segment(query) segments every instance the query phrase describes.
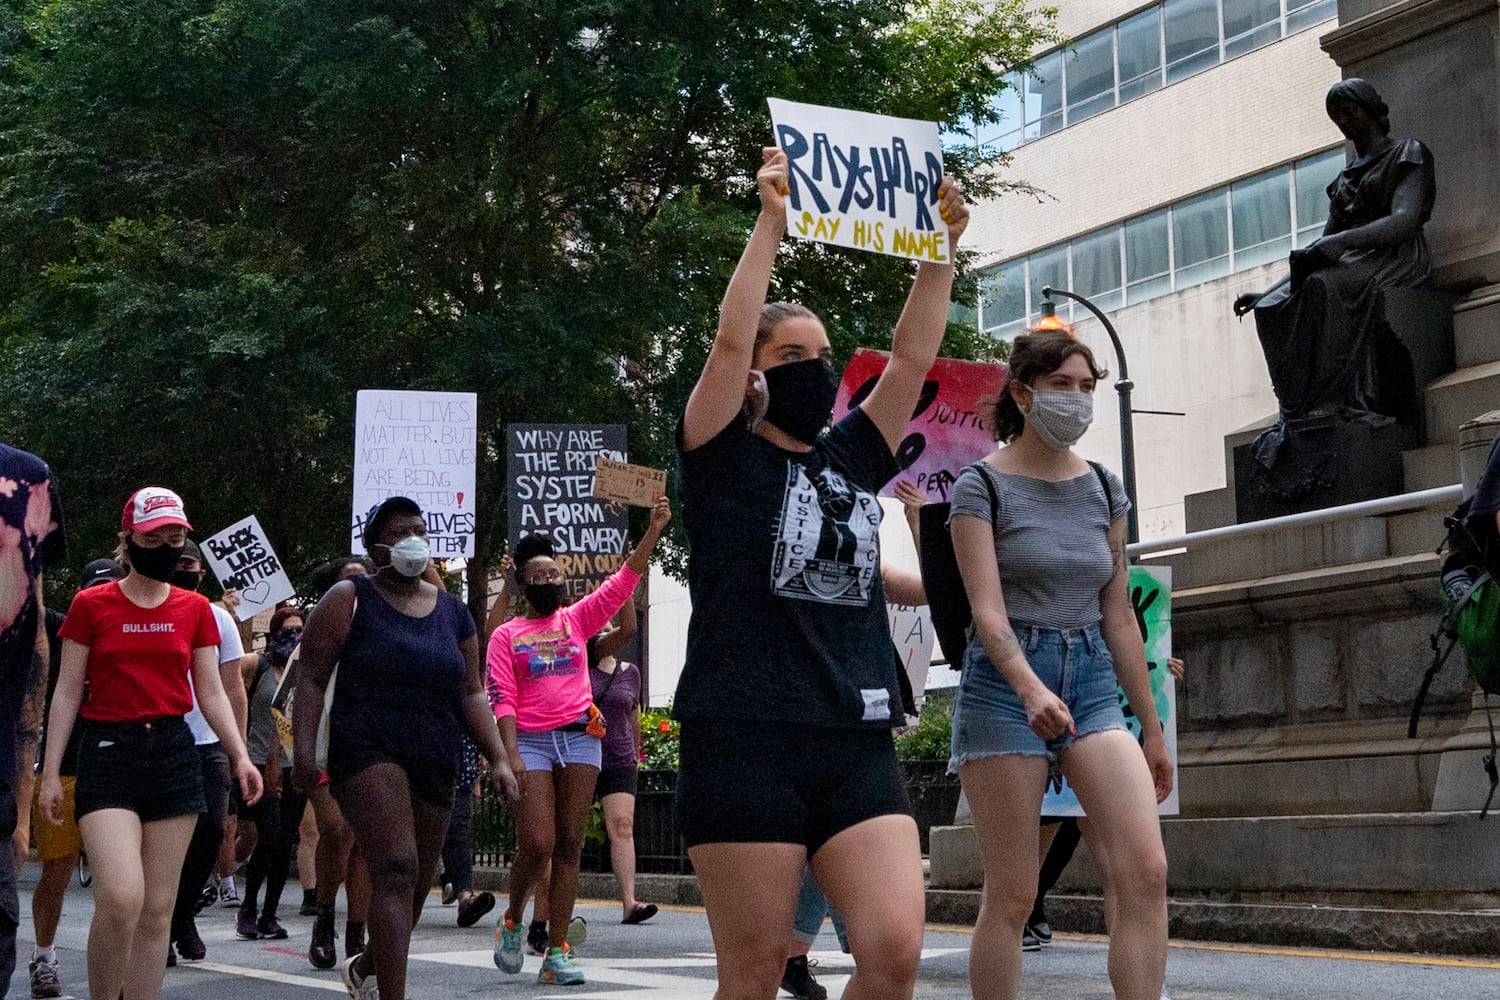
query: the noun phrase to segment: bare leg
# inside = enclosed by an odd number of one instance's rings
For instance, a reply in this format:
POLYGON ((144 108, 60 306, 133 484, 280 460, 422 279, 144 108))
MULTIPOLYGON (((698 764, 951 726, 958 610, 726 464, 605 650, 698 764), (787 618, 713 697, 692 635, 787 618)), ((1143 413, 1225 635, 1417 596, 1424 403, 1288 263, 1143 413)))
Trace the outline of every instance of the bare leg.
MULTIPOLYGON (((124 985, 131 957, 126 943, 133 941, 141 914, 145 892, 141 853, 143 833, 137 813, 123 809, 105 809, 86 813, 79 822, 91 868, 94 912, 88 939, 87 962, 90 996, 97 998, 118 997, 124 985)), ((164 944, 157 962, 163 964, 166 949, 164 944)))
POLYGON ((532 917, 532 922, 548 923, 550 915, 549 890, 552 874, 550 858, 536 881, 532 897, 533 904, 532 917))
POLYGON ((619 887, 624 915, 629 917, 637 905, 635 891, 636 855, 633 835, 635 796, 626 792, 607 794, 601 800, 606 829, 610 845, 612 869, 619 887))
MULTIPOLYGON (((523 774, 524 792, 519 804, 517 822, 517 853, 512 865, 509 881, 509 905, 503 917, 519 924, 522 920, 527 899, 549 865, 555 840, 555 813, 553 772, 528 770, 523 774)), ((544 919, 538 913, 536 919, 544 919)))
POLYGON ((1063 770, 1091 819, 1093 842, 1102 845, 1101 857, 1106 858, 1110 924, 1109 972, 1117 1000, 1158 1000, 1164 980, 1167 945, 1166 864, 1152 779, 1139 746, 1127 731, 1109 731, 1086 736, 1074 743, 1060 758, 1063 770))
POLYGON ((124 984, 124 996, 152 1000, 160 995, 165 972, 165 962, 171 919, 176 900, 181 867, 198 820, 197 813, 142 824, 139 862, 143 875, 143 901, 131 944, 129 965, 124 984))
POLYGON ((564 946, 577 895, 583 838, 599 769, 589 765, 573 764, 554 769, 555 807, 554 840, 552 855, 552 869, 548 895, 549 913, 548 933, 550 947, 556 948, 564 946))
POLYGON ((61 858, 50 859, 42 863, 42 871, 34 890, 31 906, 36 943, 39 948, 52 947, 62 912, 65 893, 79 856, 75 853, 61 858))
POLYGON ((837 834, 814 854, 810 862, 813 873, 832 905, 847 916, 847 929, 855 970, 843 994, 845 1000, 911 1000, 922 951, 925 898, 919 835, 913 818, 903 815, 888 815, 869 819, 837 834))
POLYGON ((407 963, 413 919, 413 899, 421 880, 419 839, 432 840, 433 812, 441 813, 437 836, 439 848, 447 813, 415 799, 405 772, 393 763, 379 763, 366 768, 347 780, 347 792, 340 795, 340 806, 366 859, 371 883, 369 923, 370 948, 361 954, 354 967, 357 977, 374 975, 383 996, 406 997, 407 963))
POLYGON ((1019 994, 1021 967, 1021 936, 1035 898, 1039 867, 1039 817, 1048 765, 1045 757, 1012 754, 986 757, 964 763, 959 770, 960 780, 971 807, 984 870, 984 884, 969 959, 971 987, 975 1000, 1014 1000, 1019 994))
POLYGON ((799 888, 807 859, 803 845, 786 843, 721 843, 697 845, 689 850, 707 912, 716 954, 718 983, 714 1000, 770 1000, 777 994, 787 959, 788 931, 794 919, 799 888))

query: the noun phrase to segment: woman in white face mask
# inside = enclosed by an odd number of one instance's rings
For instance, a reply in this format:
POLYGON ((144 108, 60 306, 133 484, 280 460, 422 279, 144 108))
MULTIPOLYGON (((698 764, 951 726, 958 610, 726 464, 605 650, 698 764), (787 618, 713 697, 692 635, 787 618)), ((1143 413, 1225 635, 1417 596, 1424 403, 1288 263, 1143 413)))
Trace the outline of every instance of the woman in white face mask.
POLYGON ((975 621, 954 709, 950 769, 957 772, 972 808, 985 874, 985 889, 969 961, 975 998, 1011 1000, 1019 994, 1022 932, 1035 898, 1038 870, 1038 817, 1051 766, 1064 773, 1089 817, 1111 874, 1110 976, 1118 999, 1158 1000, 1164 975, 1166 950, 1166 867, 1155 807, 1170 791, 1173 774, 1151 694, 1141 635, 1128 599, 1124 527, 1129 503, 1118 477, 1071 452, 1092 420, 1094 387, 1105 375, 1086 346, 1062 331, 1039 331, 1016 338, 1009 379, 996 405, 992 427, 1000 447, 960 475, 954 488, 950 528, 975 621), (1147 735, 1142 746, 1128 732, 1116 693, 1122 685, 1147 735))
POLYGON ((502 793, 515 800, 519 790, 485 692, 475 624, 464 603, 426 578, 431 558, 422 511, 412 500, 397 496, 380 503, 366 519, 363 539, 378 572, 338 582, 326 593, 308 619, 302 638, 293 727, 293 785, 306 795, 318 784, 317 735, 325 693, 336 663, 340 668, 331 708, 327 766, 330 788, 367 864, 372 889, 368 912, 369 949, 343 962, 342 976, 349 995, 357 1000, 406 996, 406 967, 412 926, 428 893, 448 822, 458 770, 461 733, 466 729, 489 762, 491 779, 502 793))

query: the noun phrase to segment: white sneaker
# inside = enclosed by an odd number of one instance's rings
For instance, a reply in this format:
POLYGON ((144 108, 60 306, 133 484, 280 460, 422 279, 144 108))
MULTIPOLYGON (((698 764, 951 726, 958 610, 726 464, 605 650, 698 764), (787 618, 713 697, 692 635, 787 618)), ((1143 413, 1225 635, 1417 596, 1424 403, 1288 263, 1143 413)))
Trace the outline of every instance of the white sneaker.
POLYGON ((219 902, 222 907, 238 907, 241 902, 233 876, 220 879, 219 902))
POLYGON ((351 1000, 379 1000, 379 992, 375 975, 369 975, 357 981, 353 966, 359 956, 355 955, 348 958, 340 965, 341 977, 351 1000))

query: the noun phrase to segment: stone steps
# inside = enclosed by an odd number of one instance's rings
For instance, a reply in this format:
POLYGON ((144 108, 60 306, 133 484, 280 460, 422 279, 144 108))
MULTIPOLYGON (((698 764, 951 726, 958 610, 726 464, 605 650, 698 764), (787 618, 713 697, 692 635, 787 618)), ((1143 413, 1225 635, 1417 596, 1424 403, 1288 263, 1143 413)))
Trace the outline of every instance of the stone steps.
POLYGON ((1500 359, 1461 368, 1428 385, 1426 392, 1427 437, 1429 445, 1456 441, 1459 427, 1464 423, 1500 405, 1500 359))

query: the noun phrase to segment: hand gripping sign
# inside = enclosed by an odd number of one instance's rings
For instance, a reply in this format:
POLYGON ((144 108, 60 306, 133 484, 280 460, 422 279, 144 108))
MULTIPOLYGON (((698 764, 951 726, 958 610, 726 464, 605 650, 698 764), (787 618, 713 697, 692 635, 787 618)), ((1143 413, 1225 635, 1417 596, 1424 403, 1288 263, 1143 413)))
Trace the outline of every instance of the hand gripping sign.
POLYGON ((937 210, 937 190, 945 173, 937 123, 799 103, 773 98, 768 100, 777 145, 788 155, 789 193, 786 199, 788 229, 793 235, 810 240, 913 259, 947 263, 951 258, 946 226, 937 210))

